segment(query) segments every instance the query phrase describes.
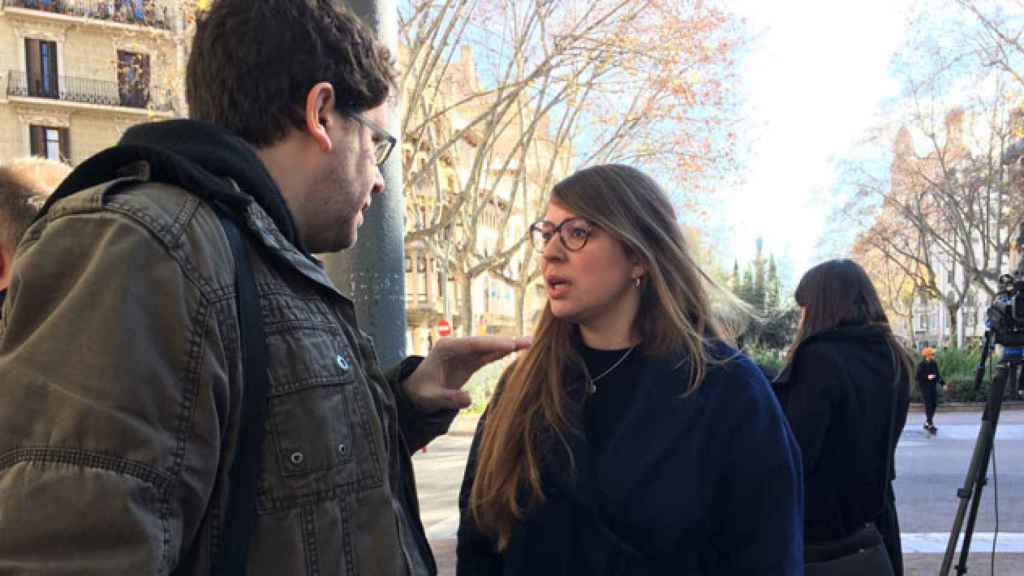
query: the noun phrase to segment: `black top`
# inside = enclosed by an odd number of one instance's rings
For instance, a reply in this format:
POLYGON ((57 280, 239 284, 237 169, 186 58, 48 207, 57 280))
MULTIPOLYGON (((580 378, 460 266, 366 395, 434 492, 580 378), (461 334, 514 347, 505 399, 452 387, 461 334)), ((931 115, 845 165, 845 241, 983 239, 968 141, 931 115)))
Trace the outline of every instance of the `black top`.
POLYGON ((916 373, 916 381, 921 386, 928 384, 938 384, 942 379, 940 375, 938 365, 935 360, 929 360, 925 359, 918 365, 916 373))
POLYGON ((881 329, 869 326, 843 326, 811 337, 799 344, 791 363, 775 383, 781 403, 801 450, 805 484, 805 534, 808 542, 817 543, 844 537, 866 522, 875 522, 885 538, 891 556, 897 553, 896 513, 892 498, 891 482, 895 475, 894 465, 885 471, 886 460, 891 458, 906 421, 909 404, 909 375, 894 362, 894 353, 881 329), (895 408, 893 428, 890 432, 890 415, 895 408), (887 497, 883 501, 883 485, 887 497))
POLYGON ((634 401, 638 384, 635 377, 642 355, 639 349, 634 350, 622 359, 630 349, 608 350, 593 349, 581 344, 579 350, 592 379, 606 374, 593 383, 596 389, 588 398, 584 415, 585 433, 593 450, 599 454, 604 450, 613 432, 619 428, 634 401), (621 359, 621 363, 615 366, 621 359))

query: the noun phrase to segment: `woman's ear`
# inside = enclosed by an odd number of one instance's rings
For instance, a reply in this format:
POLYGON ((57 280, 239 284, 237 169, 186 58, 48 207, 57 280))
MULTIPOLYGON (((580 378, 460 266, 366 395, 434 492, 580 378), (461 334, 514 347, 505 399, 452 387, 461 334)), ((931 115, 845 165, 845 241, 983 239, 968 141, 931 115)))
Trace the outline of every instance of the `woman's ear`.
POLYGON ((633 264, 631 272, 631 277, 634 279, 640 278, 648 274, 649 270, 649 266, 646 259, 635 252, 631 254, 630 258, 633 264))
POLYGON ((335 95, 333 86, 327 82, 320 82, 310 89, 307 95, 305 110, 305 124, 307 132, 317 144, 323 152, 330 152, 333 148, 333 142, 330 137, 328 130, 330 123, 334 121, 330 114, 335 108, 335 95))

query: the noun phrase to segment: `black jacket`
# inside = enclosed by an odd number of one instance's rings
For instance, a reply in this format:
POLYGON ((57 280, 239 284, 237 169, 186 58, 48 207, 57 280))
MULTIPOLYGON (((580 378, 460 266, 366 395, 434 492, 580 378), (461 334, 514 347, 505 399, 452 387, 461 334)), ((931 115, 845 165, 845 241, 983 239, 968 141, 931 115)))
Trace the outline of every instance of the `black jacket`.
POLYGON ((919 386, 923 386, 929 384, 936 385, 942 382, 937 362, 934 360, 922 360, 919 364, 916 371, 916 380, 919 386))
POLYGON ((814 335, 800 344, 791 363, 775 382, 783 408, 801 449, 805 488, 805 535, 810 544, 844 537, 866 522, 875 522, 885 537, 892 556, 899 537, 891 483, 896 474, 894 464, 885 472, 887 453, 893 454, 906 420, 909 404, 909 375, 901 368, 897 383, 893 353, 881 329, 864 326, 849 326, 814 335), (889 422, 896 399, 892 434, 889 422))
MULTIPOLYGON (((603 455, 595 457, 582 433, 567 436, 575 466, 556 439, 541 440, 542 476, 546 501, 528 512, 524 520, 514 528, 508 549, 502 554, 494 553, 494 542, 476 528, 466 504, 475 477, 477 448, 486 421, 482 418, 471 451, 460 498, 462 517, 458 537, 458 574, 520 576, 587 574, 644 575, 802 575, 802 498, 798 450, 779 407, 760 371, 744 356, 735 356, 724 364, 710 366, 699 392, 683 397, 689 379, 686 361, 644 357, 635 374, 637 396, 618 430, 613 433, 603 455)), ((582 408, 584 381, 577 374, 568 374, 569 397, 576 415, 582 408)), ((719 359, 733 356, 733 349, 721 345, 714 352, 719 359)))

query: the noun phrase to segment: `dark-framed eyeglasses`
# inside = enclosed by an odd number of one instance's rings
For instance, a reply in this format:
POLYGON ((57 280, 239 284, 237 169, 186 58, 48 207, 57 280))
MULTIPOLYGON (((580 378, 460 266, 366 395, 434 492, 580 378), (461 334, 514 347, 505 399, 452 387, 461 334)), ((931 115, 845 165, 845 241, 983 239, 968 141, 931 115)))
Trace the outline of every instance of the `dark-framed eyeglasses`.
POLYGON ((397 139, 386 130, 370 120, 362 114, 357 112, 349 112, 346 115, 368 128, 374 133, 374 151, 375 163, 381 169, 397 143, 397 139))
POLYGON ((573 252, 581 250, 585 246, 591 235, 594 227, 592 223, 581 217, 574 217, 565 220, 557 225, 545 220, 539 221, 530 226, 530 237, 532 245, 537 252, 542 253, 550 240, 556 235, 565 249, 573 252))

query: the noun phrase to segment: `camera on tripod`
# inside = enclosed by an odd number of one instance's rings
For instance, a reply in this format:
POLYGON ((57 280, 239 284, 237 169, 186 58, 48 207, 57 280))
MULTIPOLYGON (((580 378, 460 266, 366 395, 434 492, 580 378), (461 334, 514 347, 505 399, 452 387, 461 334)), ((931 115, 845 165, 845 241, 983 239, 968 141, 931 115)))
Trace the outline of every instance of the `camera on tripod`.
MULTIPOLYGON (((987 482, 987 471, 994 444, 995 434, 1005 390, 1015 390, 1018 382, 1018 372, 1024 364, 1024 223, 1022 221, 1014 248, 1011 252, 1011 268, 1014 255, 1018 260, 1014 274, 1004 274, 999 277, 998 291, 987 311, 987 328, 979 362, 975 374, 974 389, 978 390, 983 380, 986 362, 995 344, 1003 345, 1002 356, 996 368, 978 436, 965 483, 957 492, 959 504, 939 575, 948 576, 956 553, 958 540, 965 517, 967 522, 956 573, 961 576, 967 573, 967 561, 982 491, 987 482)), ((1024 154, 1024 139, 1018 143, 1024 154)))
POLYGON ((996 342, 1004 346, 1015 347, 1024 347, 1024 276, 1019 269, 1015 275, 1005 274, 999 277, 999 290, 987 311, 988 325, 994 333, 996 342))

